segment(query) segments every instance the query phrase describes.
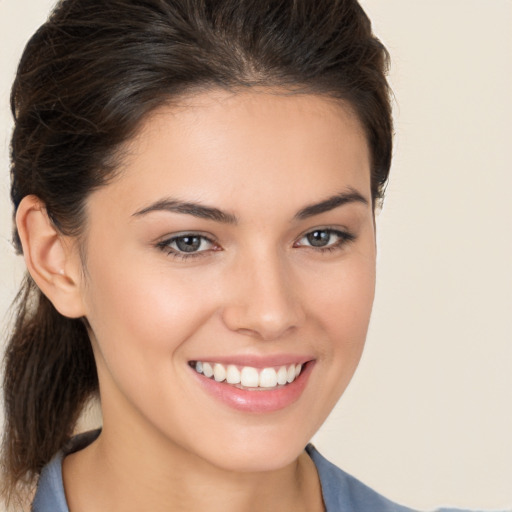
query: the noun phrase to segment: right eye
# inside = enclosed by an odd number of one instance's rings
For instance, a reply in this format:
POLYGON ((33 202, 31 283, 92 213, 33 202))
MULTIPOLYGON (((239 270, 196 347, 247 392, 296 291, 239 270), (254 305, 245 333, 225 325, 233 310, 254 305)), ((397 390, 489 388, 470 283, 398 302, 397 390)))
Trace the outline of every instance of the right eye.
POLYGON ((197 257, 208 251, 215 249, 215 245, 214 242, 205 236, 195 233, 186 233, 181 235, 171 237, 158 243, 157 247, 166 252, 171 256, 184 259, 193 257, 197 257))

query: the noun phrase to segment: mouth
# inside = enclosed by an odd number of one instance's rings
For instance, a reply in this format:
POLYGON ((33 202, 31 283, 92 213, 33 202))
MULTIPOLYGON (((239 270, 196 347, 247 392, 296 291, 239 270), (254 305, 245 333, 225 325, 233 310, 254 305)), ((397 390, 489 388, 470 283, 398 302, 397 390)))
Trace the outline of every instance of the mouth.
POLYGON ((243 366, 234 361, 226 361, 222 363, 214 360, 193 360, 188 363, 197 382, 206 393, 233 409, 243 412, 263 414, 275 412, 289 407, 299 400, 307 386, 311 374, 315 365, 315 360, 302 358, 293 362, 293 357, 284 359, 280 357, 272 362, 280 366, 265 366, 262 361, 255 362, 245 361, 255 366, 243 366))
POLYGON ((188 364, 198 373, 209 379, 235 387, 239 389, 256 391, 261 390, 272 390, 281 388, 293 383, 298 378, 306 364, 296 363, 292 363, 275 367, 256 368, 251 366, 240 366, 232 364, 226 365, 218 362, 200 361, 192 361, 188 364))

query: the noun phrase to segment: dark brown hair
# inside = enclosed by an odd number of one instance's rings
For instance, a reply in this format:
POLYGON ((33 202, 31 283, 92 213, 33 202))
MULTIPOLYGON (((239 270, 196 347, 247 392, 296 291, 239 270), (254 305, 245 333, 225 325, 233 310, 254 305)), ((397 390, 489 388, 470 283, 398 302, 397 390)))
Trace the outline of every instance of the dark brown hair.
MULTIPOLYGON (((390 97, 386 76, 389 55, 373 34, 369 20, 356 0, 101 0, 62 0, 26 45, 12 90, 11 105, 15 122, 11 150, 12 199, 15 211, 24 196, 34 194, 42 200, 55 227, 66 235, 79 236, 84 222, 84 204, 91 191, 105 184, 115 171, 120 148, 135 132, 140 123, 155 108, 195 89, 236 89, 255 86, 277 87, 287 90, 322 94, 344 101, 356 113, 366 133, 372 161, 371 182, 374 204, 381 199, 390 168, 392 141, 390 97)), ((62 317, 27 275, 15 302, 16 319, 5 357, 4 396, 6 415, 3 461, 7 497, 18 484, 31 482, 71 435, 83 404, 98 390, 96 370, 84 320, 62 317)), ((22 252, 16 228, 13 239, 18 252, 22 252)))

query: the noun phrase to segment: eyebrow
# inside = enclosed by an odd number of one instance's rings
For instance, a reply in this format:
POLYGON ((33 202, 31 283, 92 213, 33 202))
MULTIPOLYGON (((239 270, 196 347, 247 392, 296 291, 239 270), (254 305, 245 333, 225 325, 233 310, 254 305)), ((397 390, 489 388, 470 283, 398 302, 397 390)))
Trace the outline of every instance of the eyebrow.
MULTIPOLYGON (((134 213, 133 216, 142 216, 154 211, 166 211, 189 215, 226 224, 237 224, 238 220, 236 216, 230 213, 226 212, 214 207, 207 206, 192 202, 185 202, 170 198, 166 198, 158 201, 134 213)), ((297 220, 302 220, 332 210, 349 203, 360 203, 365 205, 369 204, 368 200, 358 192, 351 188, 347 192, 343 192, 330 197, 318 203, 306 206, 296 213, 294 217, 297 220)))
POLYGON ((334 209, 349 203, 359 203, 368 206, 369 202, 365 197, 354 189, 350 188, 347 192, 343 192, 330 197, 325 200, 318 203, 307 206, 299 211, 295 216, 295 219, 302 220, 334 209))
POLYGON ((133 214, 135 216, 141 216, 154 211, 165 211, 191 215, 199 218, 211 220, 222 223, 231 224, 237 224, 238 220, 235 216, 231 214, 214 207, 211 207, 191 202, 184 202, 174 199, 169 198, 160 200, 140 210, 133 214))

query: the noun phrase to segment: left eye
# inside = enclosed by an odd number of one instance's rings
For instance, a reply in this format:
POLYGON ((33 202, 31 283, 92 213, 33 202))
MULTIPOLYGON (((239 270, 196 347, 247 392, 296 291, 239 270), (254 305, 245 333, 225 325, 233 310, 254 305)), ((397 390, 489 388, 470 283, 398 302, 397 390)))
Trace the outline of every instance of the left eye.
POLYGON ((338 246, 353 239, 353 236, 347 233, 332 229, 316 229, 306 234, 298 240, 297 245, 300 246, 309 246, 315 248, 328 248, 338 246))

